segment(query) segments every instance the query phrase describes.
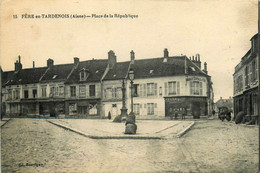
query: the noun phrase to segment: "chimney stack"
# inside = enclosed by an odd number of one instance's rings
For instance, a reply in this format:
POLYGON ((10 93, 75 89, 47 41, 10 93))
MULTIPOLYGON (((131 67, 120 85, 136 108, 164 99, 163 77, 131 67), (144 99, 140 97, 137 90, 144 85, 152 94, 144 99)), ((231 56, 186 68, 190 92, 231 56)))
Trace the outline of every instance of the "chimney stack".
POLYGON ((50 67, 54 65, 54 61, 53 60, 49 58, 47 61, 47 67, 50 67))
POLYGON ((35 68, 35 62, 33 60, 33 68, 35 68))
POLYGON ((110 69, 113 68, 113 67, 116 63, 117 62, 115 54, 111 49, 108 53, 108 64, 110 69))
POLYGON ((207 74, 208 74, 207 67, 207 63, 205 61, 204 66, 204 70, 203 71, 207 74))
POLYGON ((135 58, 135 54, 133 50, 130 52, 131 57, 131 61, 133 61, 135 58))
POLYGON ((167 48, 165 48, 164 51, 164 57, 163 62, 167 62, 168 61, 169 53, 167 48))
POLYGON ((15 71, 18 71, 22 69, 21 58, 19 54, 18 59, 20 59, 16 61, 15 64, 15 71))

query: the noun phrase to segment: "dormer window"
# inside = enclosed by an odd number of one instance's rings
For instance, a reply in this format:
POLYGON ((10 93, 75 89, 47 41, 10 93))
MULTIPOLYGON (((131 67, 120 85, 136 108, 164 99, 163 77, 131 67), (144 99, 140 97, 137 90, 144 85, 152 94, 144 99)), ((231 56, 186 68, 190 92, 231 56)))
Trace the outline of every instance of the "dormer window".
POLYGON ((89 71, 86 69, 84 68, 80 70, 80 81, 85 81, 89 75, 89 71))

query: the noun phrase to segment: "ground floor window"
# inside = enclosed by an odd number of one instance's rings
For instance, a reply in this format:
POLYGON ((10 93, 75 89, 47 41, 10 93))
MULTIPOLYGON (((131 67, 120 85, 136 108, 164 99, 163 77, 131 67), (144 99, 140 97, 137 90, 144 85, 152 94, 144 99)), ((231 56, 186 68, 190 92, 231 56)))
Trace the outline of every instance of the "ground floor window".
POLYGON ((155 107, 156 104, 152 103, 147 103, 147 114, 150 115, 154 115, 154 111, 155 107))
POLYGON ((69 106, 69 114, 76 114, 77 112, 77 104, 75 103, 70 103, 69 106))
POLYGON ((135 115, 139 115, 140 113, 140 104, 134 104, 133 106, 133 110, 135 114, 135 115))
POLYGON ((97 113, 97 103, 90 103, 89 106, 89 115, 96 115, 97 113))

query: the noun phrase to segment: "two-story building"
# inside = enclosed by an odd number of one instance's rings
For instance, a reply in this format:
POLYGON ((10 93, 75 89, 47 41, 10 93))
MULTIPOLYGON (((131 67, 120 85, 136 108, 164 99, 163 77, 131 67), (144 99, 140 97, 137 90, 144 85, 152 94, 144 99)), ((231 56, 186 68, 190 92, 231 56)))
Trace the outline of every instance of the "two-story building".
POLYGON ((259 70, 258 64, 259 58, 257 52, 257 47, 259 46, 257 40, 258 34, 256 34, 250 39, 251 43, 251 47, 249 51, 243 56, 239 64, 235 67, 235 71, 233 75, 234 91, 234 116, 235 116, 240 112, 242 111, 251 117, 257 116, 260 113, 256 112, 258 111, 259 103, 257 103, 257 96, 259 84, 259 78, 258 74, 259 74, 258 68, 259 70))

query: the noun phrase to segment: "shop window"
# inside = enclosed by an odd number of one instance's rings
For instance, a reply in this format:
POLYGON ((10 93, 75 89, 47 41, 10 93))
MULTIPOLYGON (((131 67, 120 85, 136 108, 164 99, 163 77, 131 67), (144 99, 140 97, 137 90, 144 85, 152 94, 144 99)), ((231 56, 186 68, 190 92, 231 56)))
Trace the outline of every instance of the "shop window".
POLYGON ((95 96, 95 85, 89 85, 89 96, 91 97, 95 96))
POLYGON ((97 103, 90 103, 89 106, 89 115, 97 115, 97 103))
POLYGON ((70 96, 72 97, 76 97, 76 86, 70 86, 70 96))
POLYGON ((75 103, 70 103, 69 106, 69 114, 76 114, 77 112, 77 104, 75 103))

